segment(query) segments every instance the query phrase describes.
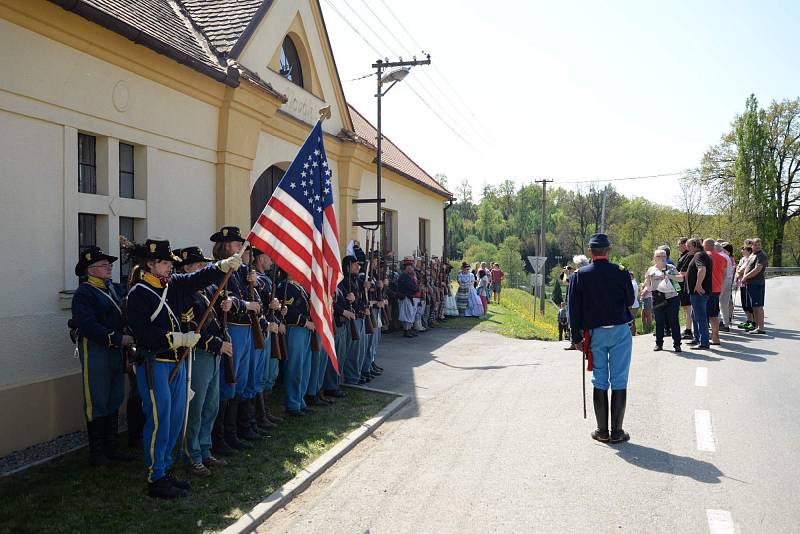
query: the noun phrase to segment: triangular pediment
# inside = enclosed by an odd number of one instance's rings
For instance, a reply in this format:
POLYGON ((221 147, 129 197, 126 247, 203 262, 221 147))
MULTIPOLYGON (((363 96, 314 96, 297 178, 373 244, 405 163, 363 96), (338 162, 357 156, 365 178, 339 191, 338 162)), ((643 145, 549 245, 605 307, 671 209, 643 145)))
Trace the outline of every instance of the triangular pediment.
POLYGON ((331 106, 332 118, 324 122, 324 128, 328 133, 337 134, 343 129, 352 131, 352 126, 319 4, 318 0, 275 0, 249 37, 236 58, 239 63, 256 73, 276 90, 287 96, 288 100, 280 109, 291 116, 310 124, 317 120, 319 109, 327 104, 331 106), (288 79, 282 72, 281 52, 284 47, 284 39, 288 36, 295 48, 302 75, 302 86, 288 79))

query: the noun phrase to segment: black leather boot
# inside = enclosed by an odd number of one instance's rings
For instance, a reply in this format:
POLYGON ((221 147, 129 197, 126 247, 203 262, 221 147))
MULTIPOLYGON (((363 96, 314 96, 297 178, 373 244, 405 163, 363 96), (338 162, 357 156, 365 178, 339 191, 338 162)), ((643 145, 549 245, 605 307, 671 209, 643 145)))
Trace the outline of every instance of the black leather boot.
POLYGON ((221 456, 229 456, 235 453, 235 449, 231 448, 225 440, 225 428, 224 424, 228 401, 220 401, 217 417, 216 417, 212 431, 212 446, 211 450, 214 455, 221 456))
POLYGON ((237 426, 237 437, 242 440, 253 441, 260 440, 263 436, 253 431, 251 424, 251 417, 250 410, 251 404, 249 400, 243 400, 237 397, 234 401, 238 401, 237 426))
POLYGON ((263 397, 266 416, 272 423, 276 424, 282 422, 284 419, 271 413, 270 408, 270 399, 272 395, 272 390, 268 391, 264 391, 262 394, 263 397))
POLYGON ((120 462, 133 461, 133 457, 118 450, 119 444, 118 413, 104 417, 104 435, 103 448, 105 456, 111 461, 120 462))
POLYGON ((258 422, 259 414, 257 401, 258 393, 255 397, 246 401, 248 413, 249 426, 252 432, 259 435, 260 437, 265 438, 272 437, 269 431, 260 427, 258 422))
POLYGON ((240 441, 237 431, 237 423, 239 411, 239 397, 235 397, 227 402, 227 408, 225 414, 224 427, 225 435, 224 433, 225 442, 231 447, 237 450, 243 450, 253 448, 250 444, 240 441))
POLYGON ((607 390, 593 388, 593 404, 598 428, 591 433, 591 437, 596 440, 603 442, 609 442, 608 422, 609 418, 609 406, 607 390))
POLYGON ((626 405, 627 389, 621 389, 619 390, 612 390, 611 399, 611 431, 610 442, 615 443, 628 441, 631 437, 622 428, 626 405))
POLYGON ((277 427, 277 425, 269 419, 266 409, 266 405, 264 397, 264 392, 258 392, 254 400, 255 403, 256 419, 257 426, 263 430, 268 431, 277 427))
POLYGON ((103 467, 111 464, 111 460, 105 456, 104 449, 105 418, 96 418, 92 421, 87 421, 87 433, 89 445, 89 462, 92 467, 103 467))

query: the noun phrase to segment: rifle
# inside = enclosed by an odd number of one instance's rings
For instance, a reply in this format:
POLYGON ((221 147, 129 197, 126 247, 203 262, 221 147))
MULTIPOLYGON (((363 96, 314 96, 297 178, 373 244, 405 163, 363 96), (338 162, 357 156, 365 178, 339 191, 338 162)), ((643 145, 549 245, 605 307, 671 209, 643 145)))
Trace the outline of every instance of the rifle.
MULTIPOLYGON (((367 307, 364 321, 365 327, 365 334, 370 335, 374 333, 374 326, 372 322, 369 300, 369 290, 365 287, 363 289, 365 301, 367 307)), ((367 263, 365 269, 365 285, 370 281, 369 277, 371 262, 371 247, 372 243, 368 235, 367 237, 367 263)))
MULTIPOLYGON (((224 276, 222 281, 213 295, 208 307, 204 313, 195 329, 195 333, 199 333, 207 320, 214 306, 222 292, 225 288, 234 270, 229 270, 224 276)), ((182 362, 186 357, 189 352, 184 346, 180 348, 176 364, 169 376, 168 383, 172 383, 180 370, 182 362)))
POLYGON ((587 416, 586 411, 586 389, 584 373, 584 359, 587 363, 586 371, 593 371, 593 355, 591 349, 591 336, 588 329, 584 329, 583 334, 583 338, 581 342, 581 359, 582 377, 583 399, 583 415, 585 420, 587 416))
MULTIPOLYGON (((278 332, 274 334, 270 335, 271 343, 271 357, 281 360, 287 356, 283 352, 279 337, 281 336, 278 332)), ((271 291, 269 303, 271 303, 275 299, 277 284, 277 265, 273 262, 272 271, 272 278, 271 291)), ((277 323, 279 325, 281 321, 277 319, 274 309, 270 311, 271 322, 277 323)))
POLYGON ((311 351, 314 352, 320 352, 319 338, 316 332, 311 332, 311 351))
MULTIPOLYGON (((289 353, 288 348, 288 344, 287 335, 279 332, 279 339, 281 346, 281 351, 283 355, 288 358, 289 353)), ((288 283, 288 274, 287 274, 284 288, 284 292, 282 302, 281 300, 282 307, 285 307, 285 302, 287 298, 288 283)), ((285 325, 285 315, 281 309, 281 319, 280 323, 285 325)))
MULTIPOLYGON (((221 356, 223 360, 225 379, 225 383, 229 385, 235 385, 237 381, 236 378, 236 372, 233 363, 233 357, 224 354, 221 356)), ((223 339, 228 342, 232 342, 227 330, 227 314, 223 312, 220 326, 223 335, 223 339)), ((227 291, 223 291, 225 297, 227 297, 227 291)))
MULTIPOLYGON (((352 341, 358 341, 360 338, 355 322, 355 319, 348 320, 349 324, 350 334, 352 341)), ((348 294, 352 293, 352 286, 351 288, 352 278, 351 274, 348 270, 347 276, 348 284, 348 294)), ((355 314, 355 310, 352 303, 348 300, 349 311, 355 314)))
MULTIPOLYGON (((258 316, 255 311, 249 311, 248 315, 250 319, 251 331, 253 338, 253 342, 256 349, 261 349, 265 348, 265 344, 260 322, 258 316)), ((249 288, 248 299, 251 301, 255 301, 255 282, 248 282, 249 288)), ((249 273, 255 273, 255 270, 252 265, 252 252, 249 273)))

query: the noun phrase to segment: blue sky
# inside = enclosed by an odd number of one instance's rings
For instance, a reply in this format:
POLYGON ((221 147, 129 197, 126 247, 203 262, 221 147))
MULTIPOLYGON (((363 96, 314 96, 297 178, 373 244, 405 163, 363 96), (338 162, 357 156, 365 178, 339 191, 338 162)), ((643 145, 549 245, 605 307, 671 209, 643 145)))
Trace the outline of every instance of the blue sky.
MULTIPOLYGON (((321 0, 342 80, 368 74, 377 55, 332 9, 329 2, 384 56, 391 58, 420 50, 417 43, 431 53, 435 67, 419 67, 384 98, 384 132, 432 174, 447 173, 451 187, 467 177, 477 191, 485 183, 496 183, 508 178, 523 184, 545 176, 560 181, 573 179, 605 179, 673 172, 698 165, 706 147, 717 142, 752 91, 763 102, 800 96, 800 2, 586 2, 363 0, 321 0), (384 1, 409 32, 411 38, 393 18, 384 1), (367 6, 389 27, 384 29, 367 6), (430 105, 450 127, 434 116, 430 105)), ((678 187, 673 179, 658 178, 614 184, 626 195, 639 195, 667 204, 675 203, 678 187)), ((343 82, 347 99, 371 120, 375 119, 374 78, 343 82)))

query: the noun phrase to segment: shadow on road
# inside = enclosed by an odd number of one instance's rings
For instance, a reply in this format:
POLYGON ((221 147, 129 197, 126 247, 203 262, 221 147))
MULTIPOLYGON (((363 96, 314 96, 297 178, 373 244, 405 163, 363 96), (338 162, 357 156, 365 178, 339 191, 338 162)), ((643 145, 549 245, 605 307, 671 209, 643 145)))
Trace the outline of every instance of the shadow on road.
POLYGON ((757 354, 770 355, 777 355, 777 352, 764 349, 755 348, 751 346, 745 346, 724 341, 722 345, 713 347, 711 352, 730 358, 734 358, 754 362, 762 362, 766 361, 766 358, 760 356, 756 356, 757 354))
POLYGON ((629 442, 614 446, 617 456, 629 463, 638 467, 652 471, 691 478, 699 482, 710 484, 718 484, 724 475, 716 466, 708 462, 684 456, 680 456, 657 449, 629 442))
POLYGON ((675 355, 688 360, 705 361, 721 361, 724 359, 718 357, 710 356, 706 353, 703 352, 693 351, 691 349, 687 349, 675 355))
POLYGON ((458 366, 446 363, 435 358, 431 361, 451 368, 463 370, 496 370, 517 367, 537 366, 541 363, 516 364, 504 365, 471 366, 458 366))
POLYGON ((767 336, 758 336, 762 338, 767 337, 772 337, 784 339, 796 340, 800 340, 800 333, 796 331, 792 330, 781 329, 772 327, 770 322, 765 322, 765 328, 767 332, 767 336))

